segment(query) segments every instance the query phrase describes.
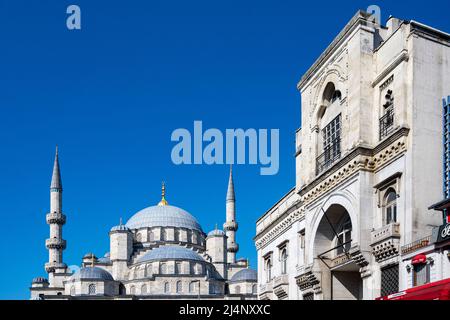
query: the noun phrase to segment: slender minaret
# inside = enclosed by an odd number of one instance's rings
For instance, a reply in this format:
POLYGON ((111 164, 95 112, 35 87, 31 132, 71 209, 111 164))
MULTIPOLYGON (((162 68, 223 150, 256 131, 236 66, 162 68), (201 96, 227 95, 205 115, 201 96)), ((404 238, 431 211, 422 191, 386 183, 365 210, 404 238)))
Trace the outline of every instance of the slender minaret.
POLYGON ((226 199, 226 221, 224 224, 224 228, 227 238, 227 263, 235 264, 236 260, 236 254, 239 248, 238 244, 236 242, 235 237, 238 226, 236 221, 235 204, 235 196, 233 179, 232 172, 232 168, 230 165, 230 174, 229 178, 227 194, 226 199))
POLYGON ((61 272, 65 271, 66 266, 63 262, 63 251, 66 246, 66 241, 62 239, 62 227, 66 221, 66 217, 62 212, 62 185, 61 178, 58 155, 58 149, 56 146, 56 150, 50 189, 50 211, 46 216, 46 220, 50 227, 50 238, 46 240, 46 246, 49 251, 49 261, 46 263, 45 268, 48 273, 61 272))

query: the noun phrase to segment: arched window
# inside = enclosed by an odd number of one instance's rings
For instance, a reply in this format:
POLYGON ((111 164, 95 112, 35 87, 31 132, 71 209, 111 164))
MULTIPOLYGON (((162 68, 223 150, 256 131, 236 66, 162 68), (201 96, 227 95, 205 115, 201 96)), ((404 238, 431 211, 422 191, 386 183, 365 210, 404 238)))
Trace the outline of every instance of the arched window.
POLYGON ((266 282, 270 282, 272 278, 272 272, 271 274, 272 264, 271 260, 270 258, 266 260, 266 265, 265 263, 266 269, 266 282))
POLYGON ((124 295, 126 294, 126 290, 124 285, 121 283, 119 285, 119 295, 124 295))
POLYGON ((147 277, 152 275, 153 271, 152 273, 152 264, 148 264, 147 266, 146 264, 146 275, 147 277))
POLYGON ((349 217, 346 217, 340 227, 338 233, 338 238, 336 242, 336 246, 338 246, 336 250, 337 255, 339 255, 345 252, 349 251, 349 250, 351 246, 351 242, 352 226, 351 221, 349 217))
POLYGON ((88 294, 91 295, 95 295, 96 293, 96 285, 94 284, 90 284, 88 287, 88 294))
POLYGON ((160 268, 160 273, 163 274, 167 274, 167 267, 166 263, 161 263, 160 268))
POLYGON ((182 291, 182 283, 181 281, 177 281, 176 286, 176 291, 177 293, 181 293, 182 291))
POLYGON ((257 285, 255 284, 253 285, 252 286, 252 294, 257 294, 257 285))
POLYGON ((236 294, 240 294, 241 293, 241 289, 239 285, 238 284, 235 288, 235 292, 236 294))
POLYGON ((137 233, 136 236, 136 240, 137 242, 141 242, 142 241, 142 237, 140 233, 137 233))
POLYGON ((154 234, 152 230, 149 230, 148 237, 150 242, 153 242, 154 240, 154 234))
POLYGON ((130 289, 130 294, 133 295, 134 295, 136 290, 135 291, 135 286, 131 286, 130 289))
POLYGON ((286 248, 284 248, 283 250, 282 248, 280 260, 281 262, 281 272, 282 274, 286 274, 287 272, 287 261, 288 257, 286 248))
POLYGON ((196 290, 196 283, 198 283, 193 281, 189 283, 189 293, 194 293, 196 290))
POLYGON ((75 286, 72 286, 70 289, 70 295, 73 296, 75 295, 75 286))
POLYGON ((175 273, 178 274, 182 274, 182 263, 180 262, 176 262, 175 267, 175 273))
POLYGON ((331 103, 334 103, 336 101, 340 101, 342 96, 340 91, 339 90, 335 90, 333 93, 332 97, 331 98, 331 103))
POLYGON ((169 282, 165 282, 164 285, 164 293, 169 293, 170 291, 170 287, 169 282))
POLYGON ((146 295, 147 293, 147 287, 144 283, 141 287, 141 293, 142 295, 146 295))
POLYGON ((384 206, 385 215, 384 219, 385 225, 397 222, 397 195, 394 189, 393 188, 389 188, 386 192, 384 206))

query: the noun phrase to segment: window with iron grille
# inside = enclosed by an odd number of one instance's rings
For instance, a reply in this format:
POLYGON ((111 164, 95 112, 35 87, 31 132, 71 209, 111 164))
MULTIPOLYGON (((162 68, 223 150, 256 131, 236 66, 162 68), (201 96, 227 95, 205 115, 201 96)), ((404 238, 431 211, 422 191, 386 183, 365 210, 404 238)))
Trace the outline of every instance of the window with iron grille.
POLYGON ((430 265, 428 264, 418 264, 413 267, 413 284, 414 286, 418 286, 423 285, 430 282, 430 265))
POLYGON ((323 146, 323 153, 317 158, 316 163, 316 174, 319 174, 328 169, 334 162, 340 158, 341 154, 341 147, 340 143, 341 131, 341 114, 340 114, 335 118, 322 130, 323 146))
POLYGON ((397 264, 381 269, 381 296, 386 296, 391 294, 396 293, 399 291, 399 265, 397 264))
POLYGON ((383 106, 384 110, 383 111, 383 116, 380 118, 379 123, 379 139, 382 140, 388 136, 389 134, 393 132, 394 124, 394 99, 393 95, 392 90, 388 90, 386 96, 385 95, 386 101, 386 102, 383 106))

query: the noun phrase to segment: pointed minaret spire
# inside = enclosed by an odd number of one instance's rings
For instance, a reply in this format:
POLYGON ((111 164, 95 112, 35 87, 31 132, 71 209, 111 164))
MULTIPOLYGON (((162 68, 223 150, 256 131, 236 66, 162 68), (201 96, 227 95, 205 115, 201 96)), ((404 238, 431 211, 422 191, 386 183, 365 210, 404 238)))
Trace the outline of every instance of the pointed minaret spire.
POLYGON ((226 200, 229 201, 235 201, 234 183, 233 182, 232 165, 230 165, 230 172, 228 186, 227 195, 226 200))
POLYGON ((234 187, 232 170, 232 166, 230 166, 230 172, 227 192, 226 201, 226 221, 224 224, 224 228, 227 238, 227 262, 233 265, 236 261, 236 254, 239 247, 235 240, 236 232, 238 228, 238 225, 236 221, 235 202, 235 194, 234 187))
POLYGON ((53 170, 51 184, 50 188, 53 189, 57 189, 62 190, 62 184, 60 170, 58 154, 58 146, 56 146, 55 156, 53 170))

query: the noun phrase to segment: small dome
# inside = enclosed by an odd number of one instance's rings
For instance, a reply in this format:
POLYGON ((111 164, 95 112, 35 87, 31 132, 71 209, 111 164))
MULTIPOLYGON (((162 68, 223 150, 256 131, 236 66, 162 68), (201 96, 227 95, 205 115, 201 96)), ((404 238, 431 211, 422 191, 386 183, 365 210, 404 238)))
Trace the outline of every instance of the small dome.
POLYGON ((224 236, 225 234, 225 232, 221 230, 217 229, 210 231, 207 236, 209 237, 212 236, 224 236))
POLYGON ((97 267, 84 267, 75 272, 71 277, 70 280, 101 280, 105 281, 107 280, 112 281, 114 280, 111 274, 107 271, 101 268, 97 267))
POLYGON ((48 283, 48 280, 46 278, 42 277, 37 277, 33 279, 32 282, 33 283, 48 283))
POLYGON ((86 253, 83 257, 83 259, 88 259, 86 258, 93 259, 91 258, 97 259, 97 257, 92 253, 86 253))
POLYGON ((133 229, 157 227, 172 227, 192 229, 203 232, 199 223, 193 216, 183 209, 169 205, 160 205, 158 206, 153 206, 145 208, 132 216, 125 225, 129 228, 133 229))
POLYGON ((204 261, 204 259, 196 252, 192 250, 182 247, 174 246, 164 246, 162 247, 154 248, 146 253, 140 258, 138 259, 137 263, 149 261, 174 260, 185 260, 204 261))
POLYGON ((129 228, 122 224, 112 227, 110 231, 112 232, 113 231, 129 231, 129 228))
POLYGON ((98 263, 109 263, 111 262, 110 257, 110 252, 106 252, 104 256, 98 259, 98 263))
POLYGON ((257 282, 257 273, 255 270, 251 269, 242 269, 232 276, 231 281, 232 282, 238 282, 242 281, 253 282, 257 282))

